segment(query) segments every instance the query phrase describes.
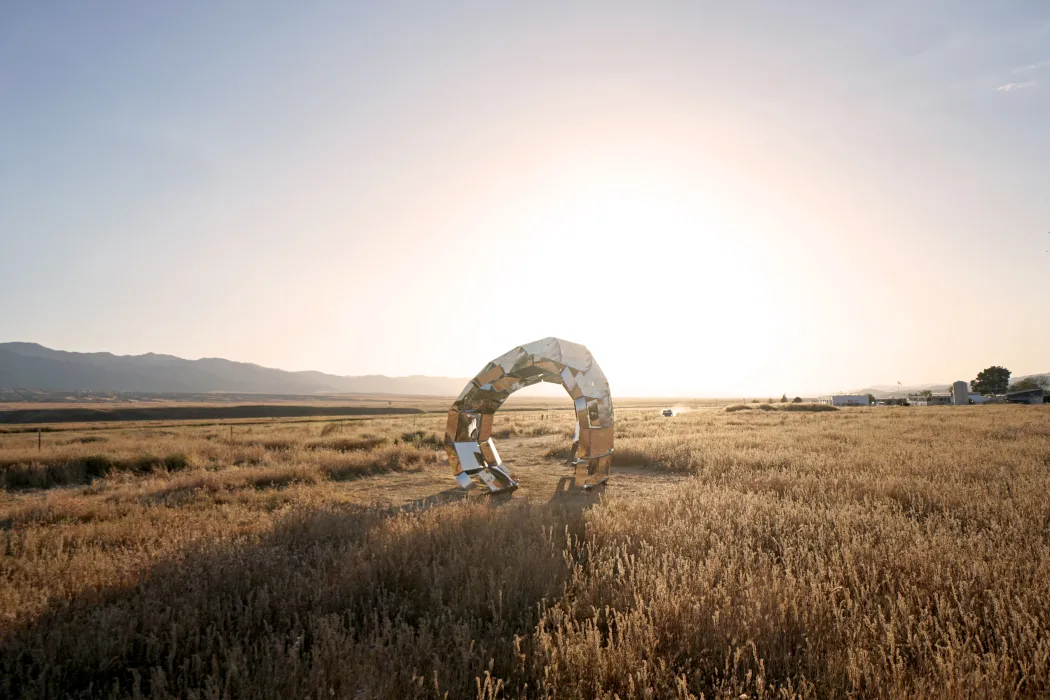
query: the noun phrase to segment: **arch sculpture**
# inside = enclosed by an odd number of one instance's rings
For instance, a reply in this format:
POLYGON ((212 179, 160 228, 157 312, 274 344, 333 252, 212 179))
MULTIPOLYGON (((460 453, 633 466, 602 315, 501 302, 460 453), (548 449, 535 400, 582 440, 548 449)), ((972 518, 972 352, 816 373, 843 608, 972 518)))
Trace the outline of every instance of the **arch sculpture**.
POLYGON ((561 384, 575 402, 576 430, 569 460, 575 467, 576 485, 588 488, 608 480, 612 460, 614 415, 610 389, 606 378, 585 346, 551 337, 516 347, 492 361, 467 385, 449 410, 444 444, 459 486, 467 489, 475 478, 492 492, 515 488, 518 484, 508 467, 502 463, 492 437, 493 416, 510 395, 520 389, 542 381, 561 384))

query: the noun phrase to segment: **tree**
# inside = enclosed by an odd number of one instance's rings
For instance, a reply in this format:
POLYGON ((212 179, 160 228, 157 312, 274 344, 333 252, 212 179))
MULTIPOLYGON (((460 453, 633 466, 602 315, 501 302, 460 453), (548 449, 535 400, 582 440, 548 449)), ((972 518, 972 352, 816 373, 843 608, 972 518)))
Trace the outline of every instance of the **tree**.
POLYGON ((788 403, 788 397, 787 399, 786 394, 787 393, 783 394, 781 399, 781 403, 788 403))
POLYGON ((1010 391, 1022 391, 1043 389, 1045 391, 1050 383, 1050 382, 1040 377, 1027 377, 1016 382, 1010 386, 1010 391))
POLYGON ((867 396, 869 405, 872 405, 876 403, 876 399, 874 395, 868 392, 867 396))
POLYGON ((802 398, 798 396, 797 396, 792 399, 792 403, 798 404, 803 402, 802 398))
POLYGON ((921 397, 931 397, 933 392, 929 389, 924 389, 920 391, 919 391, 917 395, 921 397))
POLYGON ((970 384, 972 391, 982 394, 1004 394, 1008 389, 1011 372, 1004 367, 998 366, 991 366, 981 371, 977 376, 970 384))

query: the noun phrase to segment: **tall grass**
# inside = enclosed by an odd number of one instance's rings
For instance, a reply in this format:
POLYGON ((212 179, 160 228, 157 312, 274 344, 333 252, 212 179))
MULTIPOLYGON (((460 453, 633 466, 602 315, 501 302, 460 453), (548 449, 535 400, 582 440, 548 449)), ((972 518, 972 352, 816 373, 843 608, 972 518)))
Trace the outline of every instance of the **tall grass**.
MULTIPOLYGON (((173 429, 114 429, 104 436, 100 434, 48 436, 45 449, 38 449, 35 436, 8 435, 0 439, 0 488, 50 488, 58 486, 87 484, 104 477, 133 477, 148 474, 161 475, 188 469, 214 471, 233 466, 277 467, 307 464, 326 465, 368 465, 359 471, 377 471, 416 461, 434 461, 433 452, 441 447, 442 441, 434 430, 398 431, 405 425, 437 425, 435 417, 422 419, 361 421, 312 425, 291 425, 231 426, 233 430, 220 427, 173 429), (349 456, 346 453, 374 453, 373 457, 349 456)), ((344 475, 349 474, 348 467, 337 470, 344 475)))
MULTIPOLYGON (((1006 406, 842 411, 831 413, 689 411, 669 420, 645 411, 617 414, 617 464, 682 475, 674 486, 644 489, 645 471, 614 479, 597 503, 469 498, 426 508, 420 498, 452 484, 425 439, 440 430, 442 417, 375 421, 351 431, 314 426, 233 437, 189 431, 151 437, 114 433, 103 443, 55 445, 55 455, 70 459, 80 448, 118 460, 137 453, 187 455, 183 469, 113 470, 86 485, 0 493, 0 697, 701 697, 1043 697, 1050 693, 1050 422, 1050 408, 1006 406), (420 484, 399 503, 370 504, 356 496, 393 480, 402 490, 420 484), (387 440, 364 450, 308 446, 366 434, 387 440), (349 469, 355 481, 339 481, 340 468, 349 469)), ((539 417, 506 416, 523 436, 547 434, 539 417)), ((32 448, 15 436, 0 437, 0 455, 32 448)))

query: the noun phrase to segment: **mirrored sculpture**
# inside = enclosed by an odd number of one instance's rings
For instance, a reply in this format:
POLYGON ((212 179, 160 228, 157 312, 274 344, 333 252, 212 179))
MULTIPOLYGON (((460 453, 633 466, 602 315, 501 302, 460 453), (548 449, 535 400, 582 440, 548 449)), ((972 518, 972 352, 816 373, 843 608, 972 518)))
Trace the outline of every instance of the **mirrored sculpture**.
POLYGON ((449 410, 445 438, 445 445, 450 464, 461 487, 468 488, 475 479, 493 493, 514 488, 519 484, 501 460, 492 437, 493 416, 511 394, 520 389, 542 381, 561 384, 575 403, 576 429, 569 460, 575 467, 576 485, 588 488, 607 481, 611 467, 613 447, 613 406, 608 382, 587 348, 582 345, 551 337, 514 348, 491 362, 467 385, 449 410))

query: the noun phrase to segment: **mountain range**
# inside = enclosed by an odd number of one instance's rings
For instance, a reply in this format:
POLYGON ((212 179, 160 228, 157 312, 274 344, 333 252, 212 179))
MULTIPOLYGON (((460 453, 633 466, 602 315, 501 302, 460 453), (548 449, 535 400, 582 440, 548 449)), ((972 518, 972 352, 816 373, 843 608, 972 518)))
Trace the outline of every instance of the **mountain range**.
POLYGON ((69 391, 87 390, 153 393, 193 393, 320 394, 384 394, 456 396, 469 379, 424 376, 390 377, 381 375, 341 376, 314 371, 292 372, 218 358, 188 360, 174 356, 150 353, 142 355, 116 355, 106 352, 83 353, 54 350, 35 343, 9 342, 0 344, 0 388, 12 388, 69 391))
MULTIPOLYGON (((280 395, 385 394, 428 396, 456 396, 469 379, 417 375, 402 377, 389 377, 381 375, 341 376, 314 371, 287 371, 218 358, 188 360, 174 356, 151 353, 140 355, 116 355, 106 352, 83 353, 54 350, 36 343, 10 342, 0 344, 0 389, 25 389, 68 392, 83 391, 196 394, 201 393, 235 393, 280 395)), ((949 384, 928 384, 915 386, 877 385, 850 392, 854 394, 872 394, 878 398, 913 394, 925 388, 939 394, 950 390, 949 384)), ((1032 376, 1050 379, 1050 374, 1032 376)), ((1014 382, 1025 377, 1014 377, 1014 382)))

